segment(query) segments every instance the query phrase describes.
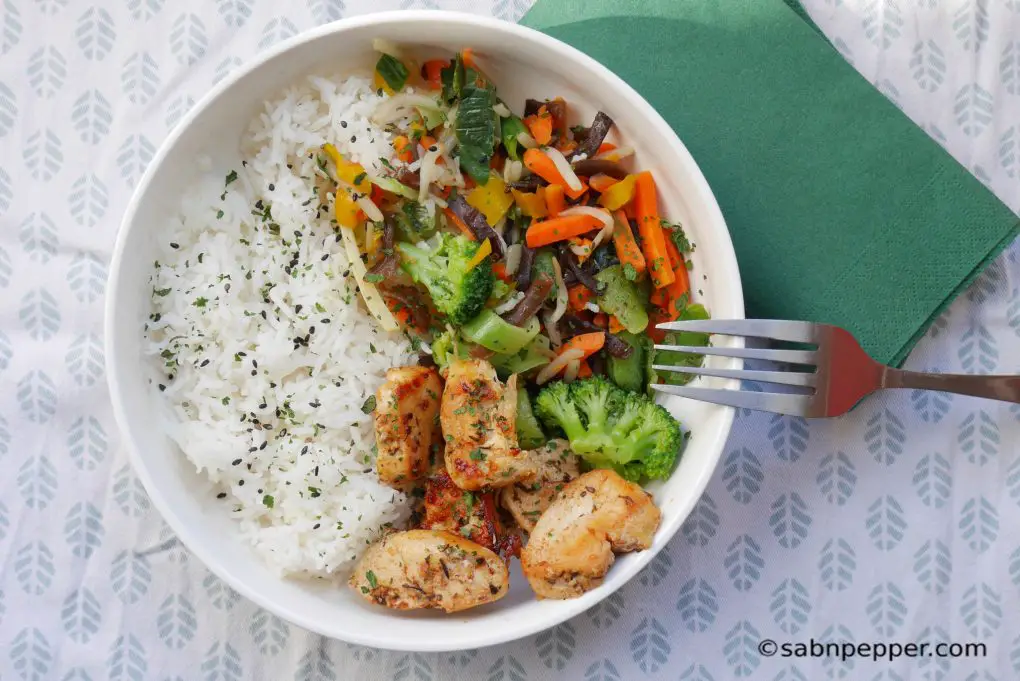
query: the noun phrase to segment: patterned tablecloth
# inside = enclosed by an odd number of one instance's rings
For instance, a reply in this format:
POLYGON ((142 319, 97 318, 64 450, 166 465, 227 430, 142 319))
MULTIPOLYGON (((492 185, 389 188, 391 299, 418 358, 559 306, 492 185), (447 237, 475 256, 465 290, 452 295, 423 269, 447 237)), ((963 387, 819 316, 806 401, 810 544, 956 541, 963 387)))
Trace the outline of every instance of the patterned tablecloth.
MULTIPOLYGON (((281 621, 236 595, 182 548, 152 507, 120 448, 105 389, 101 334, 104 283, 112 242, 129 193, 163 137, 202 93, 250 55, 313 25, 376 9, 426 6, 468 10, 516 20, 529 0, 310 0, 286 4, 261 0, 0 0, 0 471, 0 679, 196 679, 485 679, 511 681, 557 677, 598 681, 640 678, 698 680, 746 678, 785 681, 822 679, 1003 681, 1020 675, 1020 408, 920 391, 882 395, 843 419, 809 424, 802 420, 742 413, 710 489, 676 538, 637 579, 590 611, 541 635, 486 650, 428 655, 383 652, 322 639, 281 621), (815 641, 985 643, 987 655, 967 658, 789 659, 761 655, 758 641, 806 642, 815 641)), ((808 9, 845 58, 1015 209, 1020 205, 1020 3, 1015 0, 809 0, 808 9)), ((943 371, 1020 373, 1020 248, 1014 246, 935 324, 907 365, 943 371)))

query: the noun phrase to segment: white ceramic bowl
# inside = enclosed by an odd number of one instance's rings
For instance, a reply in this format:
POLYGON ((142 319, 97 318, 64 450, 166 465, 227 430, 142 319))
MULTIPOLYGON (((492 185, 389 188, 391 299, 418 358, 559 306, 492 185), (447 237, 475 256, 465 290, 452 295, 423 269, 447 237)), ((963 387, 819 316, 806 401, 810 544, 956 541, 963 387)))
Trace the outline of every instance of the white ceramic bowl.
POLYGON ((620 557, 610 571, 604 585, 572 601, 537 601, 515 566, 510 594, 498 603, 454 615, 431 612, 402 613, 370 605, 344 586, 278 578, 238 536, 233 524, 209 492, 211 488, 156 425, 158 395, 146 381, 142 353, 143 324, 149 312, 150 288, 148 281, 156 240, 168 212, 175 211, 201 153, 211 157, 217 170, 237 165, 242 132, 263 101, 305 74, 369 69, 375 59, 370 42, 377 37, 446 54, 471 45, 481 56, 502 97, 519 111, 525 97, 565 96, 578 120, 589 121, 599 108, 613 116, 618 136, 637 149, 636 166, 654 171, 659 187, 662 214, 682 221, 698 247, 692 280, 705 289, 703 299, 716 318, 742 318, 743 304, 738 270, 728 231, 714 197, 694 160, 668 125, 634 90, 599 63, 559 41, 520 26, 464 14, 433 12, 398 12, 370 15, 327 25, 303 34, 254 59, 204 97, 163 144, 140 183, 129 206, 116 243, 110 277, 105 329, 109 382, 116 417, 140 477, 153 502, 179 537, 210 569, 240 593, 282 617, 308 629, 349 642, 389 649, 436 651, 475 648, 512 640, 540 631, 583 612, 628 581, 670 540, 701 495, 723 450, 734 417, 731 409, 674 399, 668 405, 695 433, 670 480, 649 486, 664 514, 652 550, 620 557))

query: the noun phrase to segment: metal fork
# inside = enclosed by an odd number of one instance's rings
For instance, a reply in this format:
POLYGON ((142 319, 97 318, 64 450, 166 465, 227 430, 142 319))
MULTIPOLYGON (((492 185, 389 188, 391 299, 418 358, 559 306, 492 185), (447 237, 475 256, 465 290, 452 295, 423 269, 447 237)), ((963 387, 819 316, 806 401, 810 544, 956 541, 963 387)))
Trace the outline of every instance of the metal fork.
POLYGON ((668 331, 686 331, 763 338, 817 346, 811 350, 768 349, 655 345, 657 350, 761 360, 805 366, 800 370, 761 371, 654 365, 655 370, 724 378, 749 380, 798 387, 804 390, 796 394, 771 393, 653 384, 651 388, 665 393, 728 406, 814 418, 838 416, 847 412, 864 397, 880 389, 895 388, 934 390, 1020 403, 1020 376, 992 376, 937 374, 906 371, 882 365, 867 355, 852 335, 842 328, 830 325, 795 321, 751 320, 693 320, 660 324, 657 328, 668 331))

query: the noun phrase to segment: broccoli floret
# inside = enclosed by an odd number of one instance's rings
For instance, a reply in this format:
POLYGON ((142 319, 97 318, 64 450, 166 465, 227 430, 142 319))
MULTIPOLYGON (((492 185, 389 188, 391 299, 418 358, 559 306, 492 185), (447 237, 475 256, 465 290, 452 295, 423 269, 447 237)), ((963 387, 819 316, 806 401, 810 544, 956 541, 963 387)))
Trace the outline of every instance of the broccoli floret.
POLYGON ((469 265, 479 246, 462 235, 440 233, 426 248, 406 243, 397 243, 397 249, 401 257, 403 269, 418 283, 423 284, 428 291, 436 308, 448 317, 449 321, 457 326, 463 324, 478 314, 491 294, 495 282, 489 255, 469 270, 469 265))
POLYGON ((682 442, 682 433, 678 422, 663 408, 645 395, 624 391, 599 376, 569 383, 558 382, 545 387, 535 399, 536 413, 546 426, 562 430, 569 441, 572 450, 594 468, 611 468, 627 479, 636 481, 644 479, 667 478, 672 471, 682 442))

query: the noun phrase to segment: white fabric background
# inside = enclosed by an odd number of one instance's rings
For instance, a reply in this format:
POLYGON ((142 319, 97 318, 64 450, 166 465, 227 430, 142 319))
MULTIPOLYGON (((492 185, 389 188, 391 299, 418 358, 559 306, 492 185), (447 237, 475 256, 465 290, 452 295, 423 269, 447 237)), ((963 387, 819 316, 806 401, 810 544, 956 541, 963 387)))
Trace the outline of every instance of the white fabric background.
MULTIPOLYGON (((529 0, 311 0, 285 4, 264 0, 0 0, 0 678, 33 680, 434 679, 684 679, 1005 681, 1020 676, 1020 408, 922 392, 880 395, 846 418, 816 423, 763 415, 742 415, 708 493, 680 534, 640 577, 599 606, 549 632, 493 649, 438 655, 390 654, 318 638, 261 611, 219 582, 172 537, 127 465, 108 406, 100 336, 104 282, 111 245, 129 193, 163 137, 209 86, 253 53, 317 23, 372 10, 429 6, 519 18, 529 0), (792 641, 817 639, 983 641, 990 655, 980 660, 901 659, 894 663, 762 659, 754 645, 763 637, 792 641)), ((846 58, 1017 211, 1020 206, 1020 3, 1016 0, 808 0, 807 7, 846 58)), ((1020 248, 1013 246, 938 323, 911 358, 908 366, 949 371, 1020 373, 1020 248)))

